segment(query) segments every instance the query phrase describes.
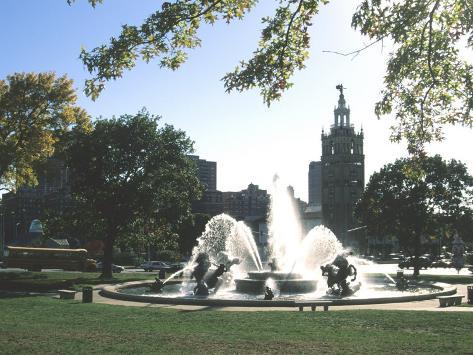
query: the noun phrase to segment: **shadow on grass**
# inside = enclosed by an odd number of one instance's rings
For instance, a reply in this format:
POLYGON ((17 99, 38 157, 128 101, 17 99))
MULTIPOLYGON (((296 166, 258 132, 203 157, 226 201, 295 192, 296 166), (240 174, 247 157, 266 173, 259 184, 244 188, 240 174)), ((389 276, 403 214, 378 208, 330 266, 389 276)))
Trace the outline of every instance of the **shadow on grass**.
POLYGON ((102 278, 101 275, 92 274, 53 272, 49 273, 31 272, 6 272, 0 274, 0 291, 41 292, 55 291, 59 289, 71 289, 80 290, 85 286, 94 286, 102 284, 115 284, 130 281, 137 281, 143 279, 142 277, 127 276, 123 277, 102 278))
MULTIPOLYGON (((20 292, 16 292, 4 291, 0 291, 0 299, 4 299, 23 298, 29 298, 41 296, 45 296, 45 293, 40 293, 20 292)), ((50 293, 47 293, 47 295, 50 295, 50 293)))

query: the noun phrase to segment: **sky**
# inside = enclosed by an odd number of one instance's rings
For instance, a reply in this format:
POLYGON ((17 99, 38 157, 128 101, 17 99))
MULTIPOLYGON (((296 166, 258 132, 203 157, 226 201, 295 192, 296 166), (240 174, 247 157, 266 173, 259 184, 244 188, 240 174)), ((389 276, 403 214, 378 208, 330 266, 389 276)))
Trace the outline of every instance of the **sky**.
MULTIPOLYGON (((68 6, 66 0, 0 0, 0 80, 15 72, 35 72, 54 71, 58 75, 67 74, 73 81, 78 93, 78 104, 87 110, 93 118, 135 113, 144 107, 154 114, 162 116, 162 121, 186 132, 195 143, 195 153, 203 159, 217 162, 217 189, 224 191, 239 191, 253 183, 270 190, 273 174, 278 173, 283 180, 294 187, 296 196, 307 201, 307 175, 310 161, 320 160, 321 150, 320 136, 322 129, 328 130, 333 121, 333 110, 339 97, 335 85, 342 83, 346 88, 345 97, 351 109, 351 121, 357 130, 364 129, 365 179, 384 165, 407 154, 405 144, 389 143, 390 127, 395 122, 389 117, 377 118, 374 113, 374 104, 380 97, 386 61, 389 55, 388 45, 374 45, 354 58, 323 52, 328 51, 348 52, 361 48, 369 42, 350 27, 351 17, 359 0, 334 0, 320 10, 312 25, 310 57, 304 70, 297 72, 293 79, 294 85, 283 97, 268 108, 257 90, 239 93, 226 94, 221 78, 242 60, 250 58, 258 43, 261 27, 261 17, 273 14, 276 1, 264 0, 243 20, 228 25, 224 23, 201 27, 202 46, 190 52, 188 61, 177 71, 161 70, 157 61, 139 64, 120 79, 107 84, 105 90, 95 102, 83 95, 84 81, 90 77, 79 58, 80 48, 91 49, 108 41, 110 37, 118 35, 122 24, 138 24, 160 6, 163 1, 141 0, 106 0, 94 9, 84 0, 76 0, 74 5, 68 6)), ((428 146, 429 153, 440 154, 446 159, 455 158, 465 163, 473 175, 473 130, 459 127, 446 130, 446 140, 428 146)))

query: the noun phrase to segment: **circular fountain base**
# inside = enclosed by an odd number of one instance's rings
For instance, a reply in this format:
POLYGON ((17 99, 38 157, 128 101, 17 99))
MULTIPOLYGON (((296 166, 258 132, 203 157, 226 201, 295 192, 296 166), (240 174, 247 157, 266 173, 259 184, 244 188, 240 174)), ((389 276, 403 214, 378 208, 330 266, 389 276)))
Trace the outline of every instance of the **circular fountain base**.
POLYGON ((257 293, 255 294, 263 293, 267 284, 268 279, 272 280, 273 285, 283 293, 307 293, 314 292, 317 287, 317 280, 303 279, 300 274, 293 273, 265 271, 248 272, 248 278, 242 279, 235 279, 236 291, 246 293, 257 293))
MULTIPOLYGON (((416 285, 417 291, 411 292, 377 292, 369 296, 364 295, 353 297, 339 298, 326 295, 314 297, 311 293, 307 296, 300 295, 296 296, 280 297, 269 301, 263 300, 262 295, 258 295, 252 296, 249 294, 244 295, 235 293, 238 298, 233 298, 227 297, 233 293, 225 295, 206 297, 202 297, 187 295, 176 295, 165 291, 161 294, 153 294, 147 293, 152 282, 148 281, 136 281, 123 284, 105 286, 101 291, 101 295, 110 298, 129 301, 161 304, 184 305, 230 307, 295 307, 296 300, 306 300, 315 301, 319 300, 329 302, 331 306, 358 305, 390 303, 419 301, 436 298, 439 296, 451 295, 456 293, 456 287, 446 284, 425 282, 416 285), (426 292, 422 292, 425 288, 426 292)), ((167 285, 179 286, 182 282, 170 280, 167 285)))

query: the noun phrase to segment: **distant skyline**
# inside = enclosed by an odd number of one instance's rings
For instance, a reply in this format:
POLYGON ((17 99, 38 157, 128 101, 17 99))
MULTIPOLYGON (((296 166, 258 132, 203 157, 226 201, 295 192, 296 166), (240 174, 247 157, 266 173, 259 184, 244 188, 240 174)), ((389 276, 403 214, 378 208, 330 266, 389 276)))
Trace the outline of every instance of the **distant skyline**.
MULTIPOLYGON (((350 28, 351 17, 358 0, 335 0, 321 9, 311 29, 311 49, 307 67, 295 75, 293 88, 269 108, 264 103, 257 90, 241 93, 226 94, 221 79, 225 73, 232 70, 240 60, 247 59, 256 48, 261 29, 260 18, 271 13, 276 2, 270 1, 261 2, 245 20, 228 25, 221 23, 201 28, 202 47, 190 52, 188 62, 175 72, 160 70, 156 61, 147 64, 141 63, 121 79, 108 83, 105 90, 95 103, 83 95, 84 80, 89 76, 78 57, 82 45, 89 50, 108 41, 109 37, 118 35, 122 24, 138 24, 161 5, 161 1, 133 0, 106 0, 94 10, 85 0, 77 0, 73 6, 68 6, 66 0, 44 0, 35 2, 23 0, 1 0, 0 5, 0 42, 2 53, 0 57, 0 79, 15 72, 31 72, 53 71, 60 75, 66 74, 73 79, 78 93, 78 104, 87 110, 93 118, 135 113, 145 106, 152 114, 162 115, 162 121, 185 131, 195 143, 195 154, 206 160, 216 161, 218 165, 217 189, 224 191, 240 191, 253 183, 270 190, 273 174, 277 173, 289 184, 295 187, 295 195, 307 201, 307 178, 309 163, 321 159, 321 129, 328 130, 333 123, 333 110, 338 98, 337 83, 346 86, 345 96, 351 111, 351 118, 356 130, 364 129, 366 180, 385 164, 407 154, 404 144, 389 143, 389 127, 395 123, 388 116, 378 120, 374 114, 374 104, 380 96, 389 44, 372 46, 354 58, 322 52, 326 50, 348 52, 362 47, 369 41, 350 28)), ((473 130, 459 127, 447 129, 447 140, 430 146, 428 152, 441 154, 446 159, 455 158, 465 163, 473 175, 473 130)))

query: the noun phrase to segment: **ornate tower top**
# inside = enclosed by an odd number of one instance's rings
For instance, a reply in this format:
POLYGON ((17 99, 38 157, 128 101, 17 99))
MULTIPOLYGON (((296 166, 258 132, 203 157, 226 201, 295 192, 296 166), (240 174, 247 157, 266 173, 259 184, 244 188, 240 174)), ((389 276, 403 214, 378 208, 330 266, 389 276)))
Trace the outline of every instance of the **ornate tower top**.
POLYGON ((340 92, 338 103, 338 107, 345 107, 345 103, 346 104, 343 92, 344 86, 343 88, 343 84, 340 84, 336 86, 336 90, 337 88, 340 92))
POLYGON ((350 111, 349 107, 346 107, 346 103, 343 92, 344 88, 343 84, 340 84, 335 87, 340 91, 340 93, 338 103, 338 108, 337 106, 334 110, 334 127, 350 127, 350 111))

